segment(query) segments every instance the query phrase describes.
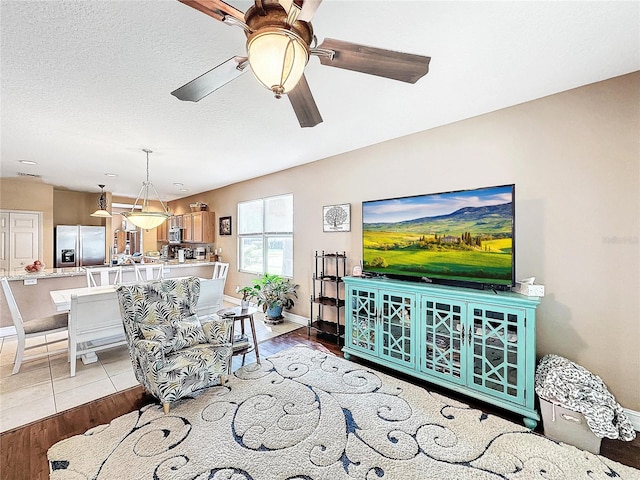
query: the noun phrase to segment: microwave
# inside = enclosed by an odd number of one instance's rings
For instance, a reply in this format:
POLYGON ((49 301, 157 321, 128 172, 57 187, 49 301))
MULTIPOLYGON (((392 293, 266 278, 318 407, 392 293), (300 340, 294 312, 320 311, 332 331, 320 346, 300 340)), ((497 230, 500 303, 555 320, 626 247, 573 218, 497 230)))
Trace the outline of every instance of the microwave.
POLYGON ((170 244, 177 244, 182 243, 182 229, 178 228, 171 228, 168 233, 168 240, 170 244))

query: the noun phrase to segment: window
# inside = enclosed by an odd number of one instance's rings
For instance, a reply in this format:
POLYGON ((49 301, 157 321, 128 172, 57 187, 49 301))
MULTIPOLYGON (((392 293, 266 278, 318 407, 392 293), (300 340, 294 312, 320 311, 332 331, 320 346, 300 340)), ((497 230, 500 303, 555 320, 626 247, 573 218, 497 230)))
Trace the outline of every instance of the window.
POLYGON ((278 196, 238 203, 238 233, 239 271, 260 274, 267 273, 280 275, 286 277, 293 277, 293 194, 278 196))

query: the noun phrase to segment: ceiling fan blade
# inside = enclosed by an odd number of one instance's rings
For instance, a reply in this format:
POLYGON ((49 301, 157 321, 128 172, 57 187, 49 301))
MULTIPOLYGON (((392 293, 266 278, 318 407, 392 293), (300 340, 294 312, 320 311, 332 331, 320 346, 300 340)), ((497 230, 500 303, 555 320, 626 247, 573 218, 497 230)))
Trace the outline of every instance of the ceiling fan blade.
POLYGON ((323 121, 311 92, 308 84, 304 75, 303 75, 293 90, 292 90, 287 94, 301 127, 313 127, 322 122, 323 121))
POLYGON ((243 22, 244 22, 244 13, 232 6, 221 0, 179 0, 180 2, 204 13, 222 22, 226 14, 234 17, 243 22))
POLYGON ((400 52, 378 48, 327 38, 316 48, 321 64, 388 78, 410 83, 414 83, 428 73, 430 57, 400 52), (333 59, 322 53, 328 51, 334 52, 333 59))
POLYGON ((297 16, 297 20, 309 22, 313 17, 315 13, 321 4, 322 0, 279 0, 279 2, 288 14, 292 6, 299 9, 300 11, 297 16))
POLYGON ((181 100, 196 102, 218 89, 248 70, 248 61, 246 57, 235 56, 170 93, 181 100))

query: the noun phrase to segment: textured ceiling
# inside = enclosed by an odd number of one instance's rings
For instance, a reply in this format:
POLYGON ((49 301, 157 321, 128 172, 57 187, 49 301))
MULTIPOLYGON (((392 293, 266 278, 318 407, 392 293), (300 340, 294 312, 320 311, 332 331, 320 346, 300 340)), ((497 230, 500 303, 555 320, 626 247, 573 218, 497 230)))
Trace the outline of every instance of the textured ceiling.
MULTIPOLYGON (((228 26, 176 1, 1 1, 1 177, 14 177, 20 172, 41 175, 44 182, 81 191, 97 191, 101 182, 112 193, 136 197, 145 175, 145 148, 150 148, 150 178, 164 200, 179 198, 492 111, 640 69, 640 2, 517 2, 323 1, 312 23, 319 42, 328 37, 433 57, 428 75, 412 85, 321 65, 317 58, 312 56, 305 73, 324 122, 313 128, 301 129, 287 99, 277 100, 249 74, 240 77, 197 103, 180 102, 170 92, 236 54, 245 55, 244 34, 239 28, 228 26), (173 182, 182 182, 189 192, 180 192, 173 182), (36 161, 36 166, 21 165, 20 160, 36 161), (115 179, 103 176, 107 172, 119 174, 115 179)), ((250 3, 227 1, 244 11, 250 3)))

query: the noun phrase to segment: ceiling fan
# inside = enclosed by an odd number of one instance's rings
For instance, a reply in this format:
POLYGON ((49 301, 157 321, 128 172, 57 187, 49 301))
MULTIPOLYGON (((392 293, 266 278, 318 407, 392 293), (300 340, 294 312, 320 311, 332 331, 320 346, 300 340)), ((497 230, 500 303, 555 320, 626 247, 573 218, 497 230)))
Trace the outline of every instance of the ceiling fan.
POLYGON ((323 121, 304 75, 304 69, 311 54, 317 56, 323 65, 341 68, 406 82, 413 83, 428 73, 430 57, 387 50, 328 38, 318 45, 310 21, 323 0, 255 0, 255 4, 244 13, 221 0, 179 0, 179 1, 224 23, 242 28, 247 36, 247 56, 234 56, 171 93, 180 100, 197 102, 247 71, 250 67, 257 79, 278 98, 287 94, 301 127, 313 127, 323 121))

